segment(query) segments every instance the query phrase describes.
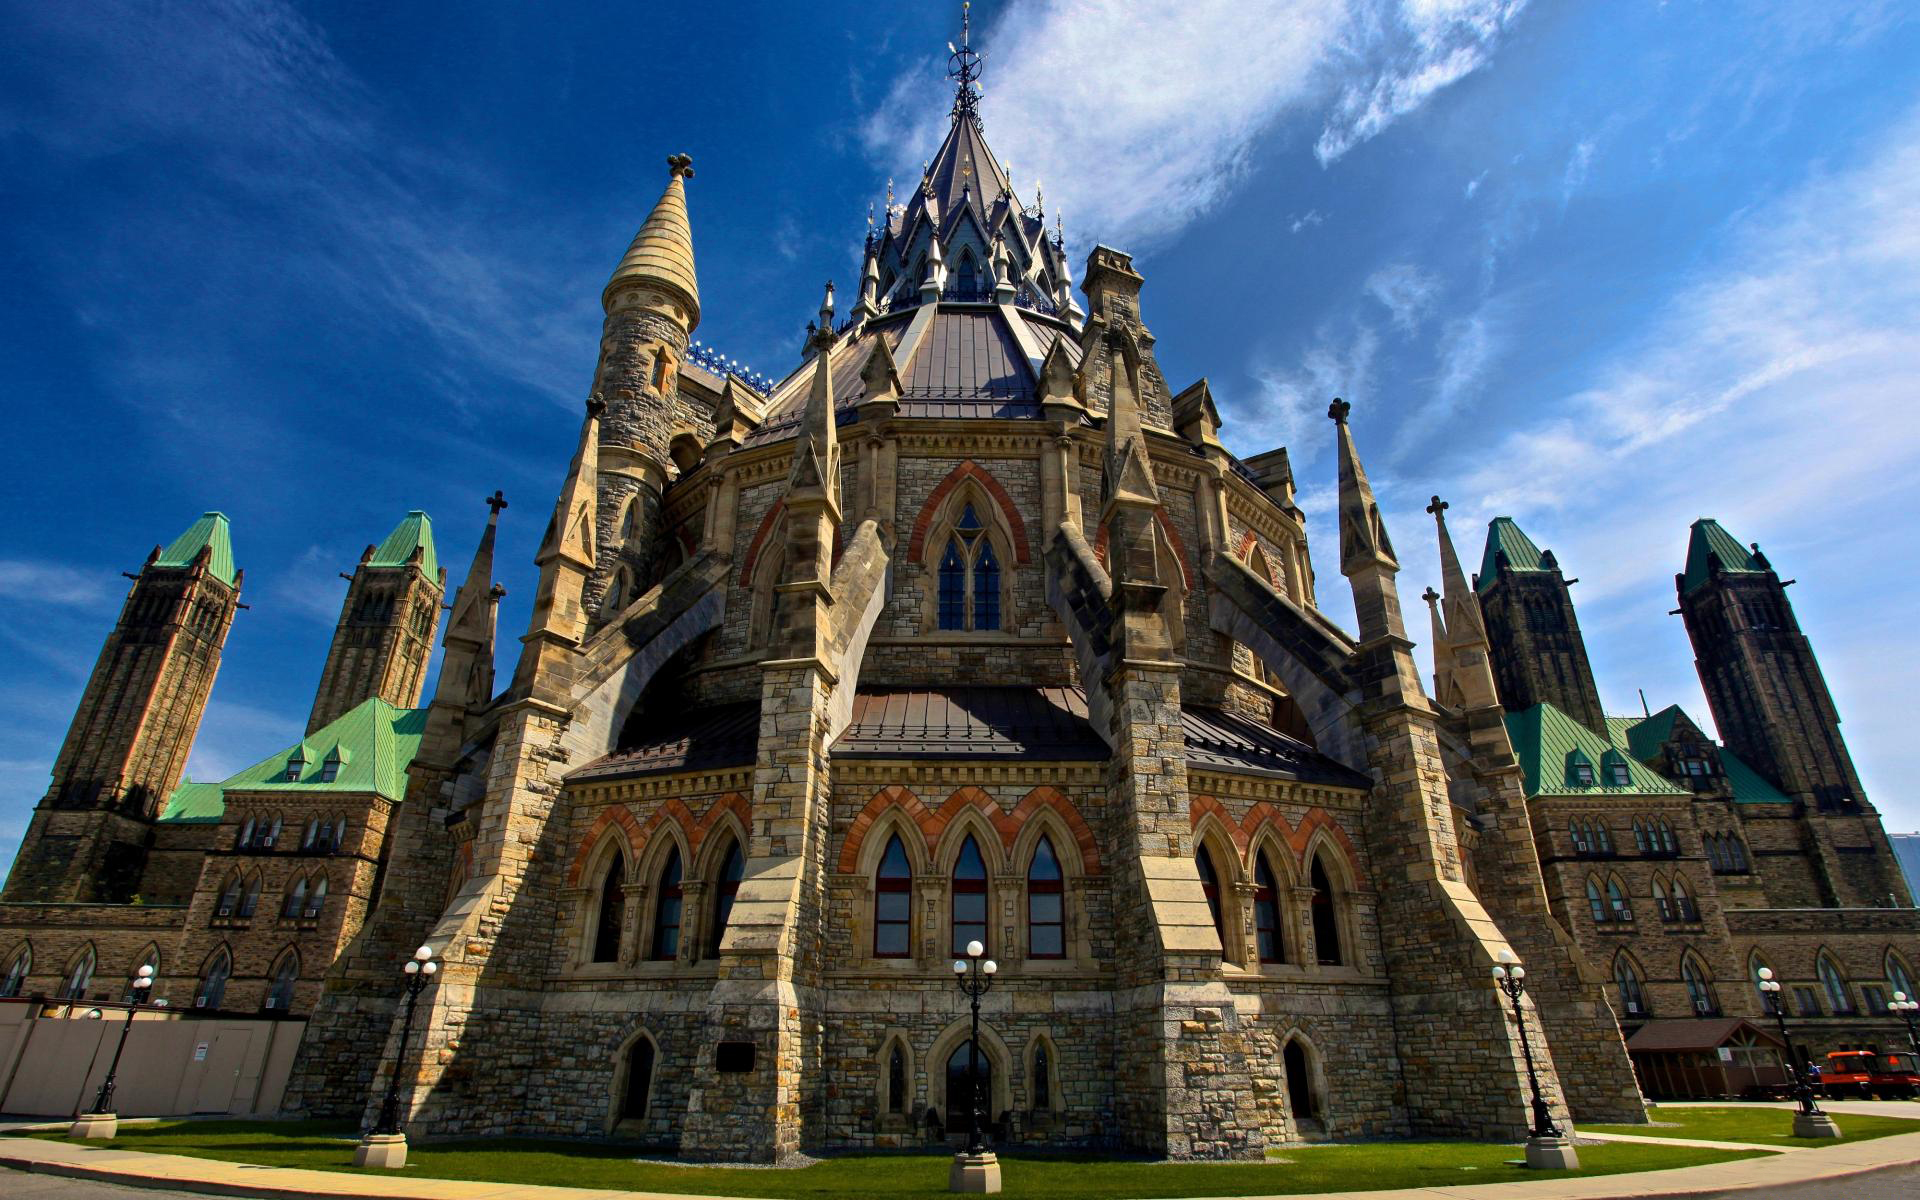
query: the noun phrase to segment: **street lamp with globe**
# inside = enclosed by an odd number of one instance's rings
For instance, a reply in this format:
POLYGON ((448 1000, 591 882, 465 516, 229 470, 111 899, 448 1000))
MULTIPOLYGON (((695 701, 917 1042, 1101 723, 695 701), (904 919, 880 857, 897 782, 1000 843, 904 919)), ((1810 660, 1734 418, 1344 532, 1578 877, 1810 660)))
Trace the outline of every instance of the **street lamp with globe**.
POLYGON ((1802 1069, 1788 1029, 1781 992, 1782 986, 1770 968, 1762 966, 1757 972, 1757 985, 1771 1014, 1775 1018, 1786 1053, 1788 1075, 1798 1107, 1794 1120, 1794 1136, 1812 1138, 1839 1137, 1839 1130, 1831 1116, 1821 1110, 1809 1078, 1810 1068, 1802 1069))
POLYGON ((998 968, 995 960, 984 958, 985 946, 975 939, 965 946, 967 958, 954 960, 953 967, 957 984, 970 1001, 971 1015, 968 1080, 969 1100, 969 1144, 957 1154, 950 1169, 950 1192, 996 1193, 1001 1190, 1001 1177, 997 1157, 982 1141, 980 1101, 979 1021, 981 998, 991 987, 998 968))
POLYGON ((400 1083, 418 996, 438 972, 439 964, 433 960, 432 948, 422 944, 404 965, 406 1004, 395 1064, 383 1101, 378 1121, 356 1148, 355 1165, 388 1168, 404 1167, 406 1159, 406 1140, 399 1123, 400 1083))
POLYGON ((136 1012, 147 1002, 154 980, 154 966, 143 963, 132 982, 133 995, 128 1004, 127 1016, 107 1073, 99 1089, 92 1109, 75 1120, 69 1131, 69 1137, 89 1139, 111 1139, 117 1132, 117 1115, 114 1108, 114 1095, 117 1083, 117 1070, 136 1012))
POLYGON ((1578 1169, 1578 1156, 1572 1142, 1556 1125, 1542 1090, 1526 1033, 1526 1023, 1520 1001, 1525 991, 1526 970, 1511 951, 1502 949, 1490 973, 1496 985, 1510 1000, 1523 1055, 1531 1095, 1532 1127, 1526 1146, 1526 1162, 1529 1167, 1537 1169, 1578 1169))
POLYGON ((1911 998, 1903 991, 1895 991, 1893 1001, 1889 1006, 1890 1010, 1898 1014, 1904 1022, 1912 1051, 1916 1056, 1920 1058, 1920 1035, 1916 1035, 1915 1013, 1920 1011, 1920 1002, 1911 998))

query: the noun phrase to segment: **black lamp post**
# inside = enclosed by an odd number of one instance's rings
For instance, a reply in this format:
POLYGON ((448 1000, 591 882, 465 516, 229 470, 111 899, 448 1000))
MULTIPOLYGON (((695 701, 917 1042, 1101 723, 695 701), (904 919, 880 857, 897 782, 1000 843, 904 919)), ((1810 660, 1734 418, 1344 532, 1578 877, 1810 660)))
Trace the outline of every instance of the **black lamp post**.
POLYGON ((1888 1007, 1902 1018, 1905 1025, 1911 1049, 1916 1056, 1920 1058, 1920 1036, 1916 1036, 1915 1017, 1916 1011, 1920 1011, 1920 1002, 1909 998, 1904 991, 1895 991, 1893 1001, 1888 1007))
POLYGON ((1502 961, 1492 967, 1492 974, 1497 984, 1510 1000, 1521 1043, 1530 1088, 1533 1119, 1531 1137, 1538 1139, 1559 1139, 1563 1135, 1552 1118, 1549 1106, 1541 1090, 1530 1046, 1526 1036, 1526 1026, 1520 1001, 1525 989, 1526 970, 1509 952, 1502 951, 1502 961))
POLYGON ((405 965, 406 992, 406 1006, 396 1062, 383 1102, 379 1119, 371 1134, 377 1136, 399 1135, 399 1100, 400 1074, 403 1069, 410 1031, 418 996, 438 970, 438 964, 432 961, 432 948, 422 945, 405 965))
POLYGON ((141 965, 132 983, 133 997, 129 1004, 126 1020, 107 1073, 96 1096, 96 1102, 91 1111, 102 1114, 113 1112, 113 1098, 116 1086, 117 1068, 136 1012, 146 1001, 153 982, 154 968, 150 965, 141 965))
POLYGON ((977 1155, 986 1150, 981 1138, 980 1084, 978 1034, 981 997, 990 989, 998 964, 992 959, 981 959, 985 949, 980 941, 970 941, 966 948, 967 960, 955 959, 953 966, 957 983, 971 1001, 971 1033, 969 1045, 969 1121, 970 1139, 966 1154, 977 1155))
POLYGON ((1821 1113, 1816 1095, 1807 1077, 1809 1072, 1799 1067, 1799 1059, 1788 1030, 1781 994, 1781 985, 1770 968, 1762 966, 1758 972, 1758 987, 1765 998, 1771 1014, 1775 1017, 1782 1040, 1786 1046, 1789 1078, 1792 1082, 1794 1095, 1801 1114, 1810 1116, 1821 1113))

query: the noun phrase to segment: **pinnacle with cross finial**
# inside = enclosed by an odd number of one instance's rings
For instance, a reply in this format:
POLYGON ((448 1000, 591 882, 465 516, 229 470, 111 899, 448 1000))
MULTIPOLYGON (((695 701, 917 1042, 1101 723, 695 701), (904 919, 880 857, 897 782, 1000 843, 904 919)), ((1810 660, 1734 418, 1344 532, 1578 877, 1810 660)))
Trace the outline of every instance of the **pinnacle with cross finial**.
POLYGON ((1450 505, 1441 499, 1438 495, 1434 495, 1425 511, 1439 518, 1450 505))
POLYGON ((497 489, 495 493, 485 501, 491 512, 496 517, 503 510, 509 506, 501 490, 497 489))
POLYGON ((689 180, 693 177, 692 160, 689 155, 682 153, 669 156, 667 162, 671 176, 689 180))
POLYGON ((1347 423, 1347 418, 1352 406, 1342 399, 1336 397, 1329 406, 1328 415, 1336 424, 1343 425, 1347 423))
POLYGON ((1435 606, 1441 598, 1441 594, 1429 585, 1422 594, 1421 598, 1427 602, 1430 607, 1435 606))

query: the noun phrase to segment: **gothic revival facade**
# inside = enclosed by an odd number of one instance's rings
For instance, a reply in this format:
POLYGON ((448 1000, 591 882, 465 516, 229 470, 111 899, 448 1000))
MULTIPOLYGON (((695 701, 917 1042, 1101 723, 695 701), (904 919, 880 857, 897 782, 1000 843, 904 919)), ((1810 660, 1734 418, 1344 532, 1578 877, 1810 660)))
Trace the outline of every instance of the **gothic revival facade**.
POLYGON ((1686 781, 1693 752, 1727 779, 1736 760, 1679 717, 1620 729, 1603 716, 1558 570, 1503 529, 1476 592, 1441 529, 1446 593, 1432 593, 1438 675, 1428 696, 1411 652, 1390 538, 1338 400, 1339 567, 1359 618, 1351 632, 1323 610, 1285 449, 1242 460, 1226 450, 1206 380, 1173 387, 1158 366, 1140 275, 1125 252, 1097 246, 1078 271, 986 146, 970 77, 962 77, 948 134, 920 181, 869 236, 860 286, 843 316, 830 285, 799 366, 770 384, 717 370, 690 342, 701 316, 685 156, 606 286, 599 362, 536 563, 533 614, 506 686, 497 688, 493 512, 448 617, 436 689, 416 708, 442 582, 423 517, 360 565, 303 741, 222 785, 175 785, 239 589, 222 518, 153 558, 135 586, 0 906, 0 947, 30 987, 53 991, 91 927, 173 923, 172 997, 231 1009, 275 1002, 310 1016, 287 1106, 308 1115, 362 1116, 396 1071, 398 964, 422 942, 443 960, 398 1070, 408 1126, 419 1134, 609 1134, 674 1146, 687 1157, 769 1161, 801 1148, 904 1145, 966 1123, 966 1011, 950 963, 973 940, 1001 964, 982 1016, 983 1110, 1005 1139, 1132 1148, 1175 1157, 1243 1157, 1295 1139, 1424 1134, 1517 1139, 1528 1126, 1528 1051, 1560 1117, 1633 1122, 1644 1112, 1623 1027, 1685 1009, 1663 991, 1694 952, 1735 1014, 1745 941, 1832 929, 1838 962, 1864 981, 1868 928, 1906 970, 1917 924, 1844 753, 1831 705, 1764 560, 1717 557, 1682 595, 1729 744, 1781 793, 1765 802, 1686 781), (1565 842, 1598 812, 1620 831, 1614 871, 1639 896, 1685 861, 1739 852, 1746 868, 1687 877, 1684 939, 1626 944, 1582 890, 1591 843, 1565 842), (1489 971, 1509 954, 1527 964, 1526 1045, 1489 971), (1596 776, 1561 788, 1549 728, 1571 727, 1596 776), (1618 954, 1631 951, 1652 1008, 1622 1009, 1618 954), (1628 854, 1628 814, 1674 838, 1628 854), (76 901, 68 936, 46 931, 57 903, 76 901))

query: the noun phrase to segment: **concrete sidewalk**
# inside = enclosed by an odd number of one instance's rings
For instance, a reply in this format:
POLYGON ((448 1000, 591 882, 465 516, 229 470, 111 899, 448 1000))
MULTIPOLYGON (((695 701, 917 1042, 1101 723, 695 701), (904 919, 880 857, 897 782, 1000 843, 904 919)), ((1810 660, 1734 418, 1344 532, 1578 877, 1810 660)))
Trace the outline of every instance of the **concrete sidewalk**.
MULTIPOLYGON (((0 1137, 0 1166, 73 1178, 216 1195, 301 1200, 343 1197, 364 1200, 723 1200, 730 1198, 668 1196, 656 1193, 519 1185, 269 1167, 86 1146, 70 1142, 0 1137)), ((1543 1178, 1521 1182, 1319 1194, 1322 1200, 1595 1200, 1701 1196, 1748 1190, 1760 1195, 1782 1187, 1920 1163, 1920 1132, 1699 1167, 1577 1179, 1543 1178)))

